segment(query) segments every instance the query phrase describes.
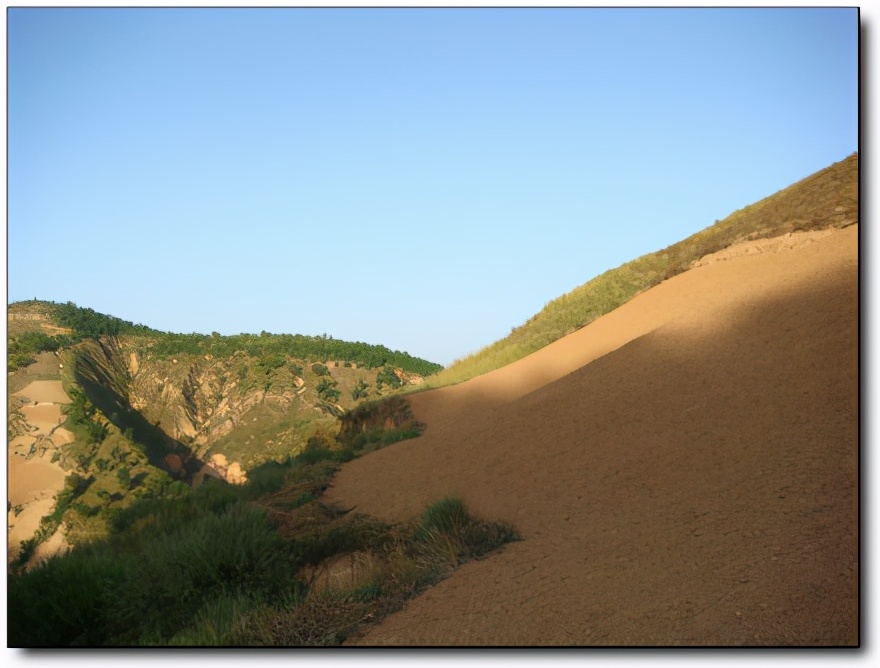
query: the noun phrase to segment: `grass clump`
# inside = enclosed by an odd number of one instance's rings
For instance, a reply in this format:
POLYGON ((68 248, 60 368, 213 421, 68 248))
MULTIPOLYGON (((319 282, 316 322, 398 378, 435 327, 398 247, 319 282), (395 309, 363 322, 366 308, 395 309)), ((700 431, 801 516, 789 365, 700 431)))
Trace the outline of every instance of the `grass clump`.
POLYGON ((502 522, 486 522, 472 516, 462 500, 457 497, 448 497, 426 508, 413 532, 413 539, 418 551, 439 563, 447 562, 453 568, 470 559, 482 557, 502 545, 519 539, 518 534, 513 526, 502 522))

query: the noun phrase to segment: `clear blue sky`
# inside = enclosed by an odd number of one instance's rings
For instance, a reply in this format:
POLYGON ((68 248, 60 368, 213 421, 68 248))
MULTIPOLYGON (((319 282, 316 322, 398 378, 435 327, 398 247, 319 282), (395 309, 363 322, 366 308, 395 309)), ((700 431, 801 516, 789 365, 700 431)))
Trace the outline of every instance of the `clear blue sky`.
POLYGON ((660 249, 854 152, 858 147, 858 15, 856 9, 277 9, 12 9, 8 13, 8 298, 68 301, 163 330, 318 334, 383 344, 445 365, 503 337, 557 296, 630 259, 660 249))

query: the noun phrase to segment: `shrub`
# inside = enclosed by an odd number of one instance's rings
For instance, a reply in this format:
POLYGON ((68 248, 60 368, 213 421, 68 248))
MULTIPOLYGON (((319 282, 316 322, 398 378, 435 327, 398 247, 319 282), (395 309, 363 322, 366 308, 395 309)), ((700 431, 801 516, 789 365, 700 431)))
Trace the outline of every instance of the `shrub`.
POLYGON ((376 380, 377 389, 381 390, 382 386, 388 384, 391 388, 398 389, 401 385, 401 380, 395 372, 393 368, 386 366, 378 373, 376 380))
POLYGON ((358 383, 352 390, 351 395, 353 400, 355 400, 369 396, 369 389, 370 385, 362 378, 358 383))

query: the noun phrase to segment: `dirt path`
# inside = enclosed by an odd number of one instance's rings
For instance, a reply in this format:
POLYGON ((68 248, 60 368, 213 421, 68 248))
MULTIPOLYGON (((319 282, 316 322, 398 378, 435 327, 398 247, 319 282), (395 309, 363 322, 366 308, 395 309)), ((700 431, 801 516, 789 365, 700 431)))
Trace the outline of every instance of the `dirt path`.
MULTIPOLYGON (((31 538, 40 525, 40 519, 52 511, 56 494, 64 488, 65 471, 57 464, 51 462, 51 454, 55 449, 72 441, 72 434, 59 426, 64 420, 60 405, 70 403, 60 380, 41 380, 33 382, 13 394, 13 399, 22 402, 19 409, 25 419, 24 428, 26 433, 13 437, 8 443, 8 500, 12 507, 8 512, 8 561, 14 558, 18 552, 21 541, 31 538)), ((35 557, 39 559, 47 557, 66 547, 66 542, 59 531, 48 541, 38 547, 35 557)))
POLYGON ((519 362, 463 384, 411 396, 414 411, 428 426, 422 437, 388 447, 345 465, 325 498, 381 517, 403 521, 443 496, 459 494, 476 514, 512 521, 525 538, 485 561, 470 563, 358 640, 366 645, 848 645, 858 642, 858 226, 822 237, 802 238, 708 263, 660 285, 586 327, 519 362))

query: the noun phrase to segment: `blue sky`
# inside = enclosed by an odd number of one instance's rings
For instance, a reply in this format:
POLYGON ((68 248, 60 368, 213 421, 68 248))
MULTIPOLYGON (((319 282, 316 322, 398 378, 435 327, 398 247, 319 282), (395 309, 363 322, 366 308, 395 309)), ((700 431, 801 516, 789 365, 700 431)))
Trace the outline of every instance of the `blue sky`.
POLYGON ((300 332, 377 343, 446 365, 505 336, 555 297, 632 258, 660 249, 854 152, 858 147, 858 13, 853 9, 12 9, 7 12, 8 122, 8 298, 68 301, 171 332, 300 332))

